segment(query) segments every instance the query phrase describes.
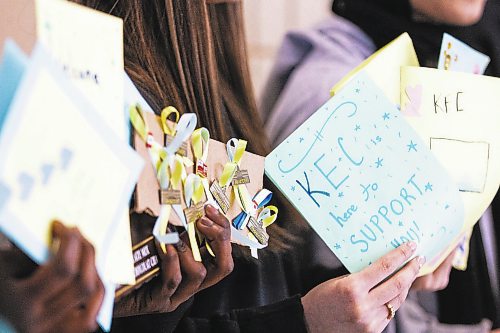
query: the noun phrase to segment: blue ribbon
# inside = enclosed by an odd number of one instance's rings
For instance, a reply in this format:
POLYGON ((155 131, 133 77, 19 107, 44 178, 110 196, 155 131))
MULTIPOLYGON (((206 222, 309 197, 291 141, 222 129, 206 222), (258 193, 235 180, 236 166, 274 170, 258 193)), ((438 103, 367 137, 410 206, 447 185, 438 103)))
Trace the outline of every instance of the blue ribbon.
POLYGON ((243 211, 232 221, 233 225, 236 229, 241 230, 245 228, 247 224, 250 217, 249 214, 255 215, 258 209, 265 206, 271 201, 272 197, 272 192, 265 189, 263 189, 256 194, 252 199, 253 205, 248 211, 243 211))

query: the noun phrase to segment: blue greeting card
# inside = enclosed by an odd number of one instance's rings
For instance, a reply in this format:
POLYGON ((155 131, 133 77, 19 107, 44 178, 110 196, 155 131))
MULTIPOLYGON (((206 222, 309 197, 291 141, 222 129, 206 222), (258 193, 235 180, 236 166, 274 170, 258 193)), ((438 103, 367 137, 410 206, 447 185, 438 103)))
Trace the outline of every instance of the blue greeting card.
POLYGON ((12 39, 7 39, 4 48, 2 59, 0 63, 0 129, 1 129, 11 103, 13 99, 18 86, 23 76, 27 61, 27 57, 15 43, 12 39))
POLYGON ((446 33, 444 33, 438 62, 438 69, 441 69, 476 74, 483 74, 491 60, 490 57, 478 51, 461 41, 446 33))
POLYGON ((418 243, 417 254, 425 256, 429 262, 440 255, 458 236, 464 221, 463 205, 456 186, 417 134, 405 121, 397 109, 365 74, 361 73, 341 90, 270 154, 266 158, 266 173, 305 218, 351 273, 359 271, 404 242, 412 240, 418 243))

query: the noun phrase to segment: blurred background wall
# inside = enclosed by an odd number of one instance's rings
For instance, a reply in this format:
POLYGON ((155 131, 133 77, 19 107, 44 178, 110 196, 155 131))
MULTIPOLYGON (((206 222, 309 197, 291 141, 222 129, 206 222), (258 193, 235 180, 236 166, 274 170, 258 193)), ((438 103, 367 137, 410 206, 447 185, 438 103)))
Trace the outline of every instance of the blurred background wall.
MULTIPOLYGON (((273 63, 275 54, 286 31, 310 26, 328 15, 331 0, 243 0, 245 7, 245 23, 249 47, 250 62, 255 90, 259 97, 270 69, 273 63)), ((3 44, 6 37, 12 37, 26 52, 30 51, 35 40, 34 0, 0 0, 0 49, 3 50, 3 44)))
POLYGON ((261 93, 269 72, 273 64, 275 55, 281 43, 282 38, 287 31, 294 29, 299 29, 308 27, 316 23, 329 15, 332 0, 244 0, 245 10, 245 23, 249 49, 250 63, 255 90, 258 98, 261 93))
POLYGON ((30 52, 35 40, 35 25, 34 2, 33 0, 0 0, 0 49, 3 50, 4 40, 8 37, 12 37, 25 52, 30 52))

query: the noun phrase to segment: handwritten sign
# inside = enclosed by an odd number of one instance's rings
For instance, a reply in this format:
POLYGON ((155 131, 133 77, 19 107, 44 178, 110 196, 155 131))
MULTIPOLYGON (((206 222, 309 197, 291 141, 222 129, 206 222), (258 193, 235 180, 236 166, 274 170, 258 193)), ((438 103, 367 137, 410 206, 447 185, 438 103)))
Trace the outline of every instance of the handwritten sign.
POLYGON ((67 224, 77 226, 96 248, 96 265, 106 286, 106 295, 97 320, 105 330, 109 329, 112 313, 114 289, 109 283, 106 259, 111 240, 116 233, 119 222, 127 210, 129 200, 142 166, 142 161, 126 143, 119 140, 103 122, 95 110, 79 92, 43 50, 38 44, 11 105, 0 138, 0 153, 3 158, 0 164, 0 229, 38 263, 44 262, 49 257, 50 223, 56 218, 67 224))
POLYGON ((401 89, 402 113, 410 124, 418 133, 458 185, 465 207, 465 226, 470 228, 476 223, 494 198, 500 183, 500 113, 495 111, 500 108, 500 79, 491 77, 426 68, 405 67, 401 68, 401 89), (418 92, 413 94, 409 91, 418 92))
MULTIPOLYGON (((124 112, 124 81, 123 36, 123 22, 120 18, 67 1, 55 0, 36 0, 37 28, 37 37, 59 64, 71 81, 89 101, 105 122, 107 126, 125 142, 128 142, 128 118, 124 112)), ((121 213, 120 225, 116 228, 116 232, 109 241, 111 250, 106 267, 106 276, 116 283, 121 284, 129 284, 134 283, 133 260, 131 252, 130 222, 128 208, 121 213)))
POLYGON ((39 40, 49 51, 52 56, 56 58, 68 77, 76 85, 104 119, 109 127, 121 138, 126 139, 126 133, 125 122, 123 118, 124 96, 123 22, 120 18, 67 1, 57 0, 38 0, 35 2, 37 19, 37 36, 39 40))
MULTIPOLYGON (((269 155, 266 159, 265 172, 301 213, 351 273, 359 271, 404 242, 412 240, 419 244, 418 254, 430 258, 436 257, 458 234, 463 224, 463 208, 457 189, 441 166, 415 132, 402 118, 398 110, 364 73, 360 73, 269 155)), ((423 272, 433 268, 428 266, 423 272)))

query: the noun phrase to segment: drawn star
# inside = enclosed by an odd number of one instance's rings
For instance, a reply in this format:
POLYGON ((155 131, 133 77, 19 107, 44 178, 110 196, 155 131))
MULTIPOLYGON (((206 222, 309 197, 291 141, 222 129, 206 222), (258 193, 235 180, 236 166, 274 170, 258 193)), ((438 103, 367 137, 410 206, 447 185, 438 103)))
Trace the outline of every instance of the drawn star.
POLYGON ((445 209, 449 209, 450 207, 450 205, 448 204, 446 204, 445 209))
POLYGON ((304 139, 302 136, 299 140, 300 144, 301 143, 305 140, 304 139))
POLYGON ((412 150, 415 150, 413 151, 417 152, 416 146, 418 145, 416 144, 415 144, 411 139, 410 144, 407 145, 408 149, 408 153, 409 152, 412 150))
POLYGON ((344 197, 344 196, 343 192, 339 192, 338 197, 340 198, 344 197))
POLYGON ((356 91, 355 92, 359 94, 360 93, 360 89, 358 88, 354 90, 356 91))
POLYGON ((425 185, 425 189, 426 193, 428 191, 432 192, 433 190, 432 186, 434 186, 429 182, 425 185))
POLYGON ((385 120, 389 120, 390 118, 390 114, 388 113, 384 113, 383 118, 385 120))
POLYGON ((405 226, 404 225, 402 221, 399 221, 398 225, 401 227, 405 226))
POLYGON ((354 130, 357 131, 359 131, 361 128, 359 124, 357 124, 354 130))
POLYGON ((339 250, 341 247, 337 242, 334 246, 335 248, 335 249, 339 250))
POLYGON ((293 191, 293 193, 296 189, 296 187, 295 186, 291 186, 291 191, 293 191))
POLYGON ((383 160, 384 159, 378 158, 377 157, 377 161, 375 163, 377 168, 379 168, 383 166, 382 164, 383 160))

